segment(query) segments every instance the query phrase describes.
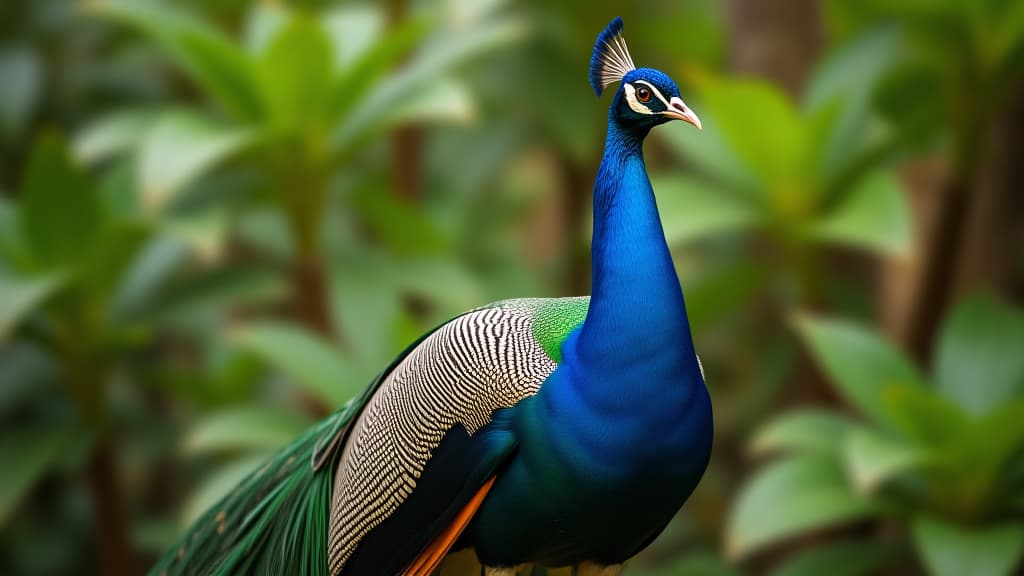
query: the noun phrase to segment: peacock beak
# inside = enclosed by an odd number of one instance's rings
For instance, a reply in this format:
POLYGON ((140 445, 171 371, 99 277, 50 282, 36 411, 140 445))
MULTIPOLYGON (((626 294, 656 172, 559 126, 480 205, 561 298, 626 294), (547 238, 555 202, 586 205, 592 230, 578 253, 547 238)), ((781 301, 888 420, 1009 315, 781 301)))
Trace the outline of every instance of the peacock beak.
POLYGON ((698 116, 690 109, 686 105, 679 97, 672 97, 669 103, 670 108, 661 113, 671 118, 681 120, 690 123, 700 130, 702 130, 702 125, 698 116))

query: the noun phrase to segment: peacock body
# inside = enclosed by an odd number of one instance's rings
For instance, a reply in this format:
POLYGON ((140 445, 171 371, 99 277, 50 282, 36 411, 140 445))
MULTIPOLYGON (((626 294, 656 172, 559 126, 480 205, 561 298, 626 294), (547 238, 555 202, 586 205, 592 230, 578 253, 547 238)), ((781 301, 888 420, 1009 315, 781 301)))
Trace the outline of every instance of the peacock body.
POLYGON ((597 39, 591 66, 591 82, 598 95, 609 83, 622 81, 610 108, 605 151, 594 188, 593 295, 589 298, 506 300, 462 314, 415 341, 359 396, 290 445, 203 515, 153 569, 151 574, 287 574, 351 576, 431 573, 449 552, 471 547, 490 575, 512 574, 518 565, 575 566, 582 572, 611 575, 659 534, 699 482, 709 460, 712 441, 711 404, 691 337, 683 296, 665 239, 642 154, 642 142, 652 127, 677 118, 701 126, 696 116, 684 105, 674 82, 660 71, 634 67, 621 35, 622 21, 616 18, 597 39))

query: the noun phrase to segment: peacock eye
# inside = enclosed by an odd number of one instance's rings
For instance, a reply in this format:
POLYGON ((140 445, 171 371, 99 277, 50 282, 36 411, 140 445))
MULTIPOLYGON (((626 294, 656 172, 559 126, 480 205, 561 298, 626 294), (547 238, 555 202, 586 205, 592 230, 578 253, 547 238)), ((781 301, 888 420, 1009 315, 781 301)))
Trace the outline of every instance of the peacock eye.
POLYGON ((641 86, 636 89, 636 96, 639 102, 646 103, 650 101, 652 96, 650 90, 645 87, 641 86))

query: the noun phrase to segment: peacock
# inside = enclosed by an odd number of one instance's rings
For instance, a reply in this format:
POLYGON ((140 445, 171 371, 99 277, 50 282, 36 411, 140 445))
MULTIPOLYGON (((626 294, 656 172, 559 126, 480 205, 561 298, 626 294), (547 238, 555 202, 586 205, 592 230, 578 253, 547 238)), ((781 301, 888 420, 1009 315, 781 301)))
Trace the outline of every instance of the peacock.
POLYGON ((459 315, 416 340, 377 376, 362 393, 279 452, 198 519, 152 570, 151 574, 429 575, 450 552, 472 548, 486 576, 514 576, 520 566, 572 567, 575 574, 611 576, 659 535, 695 488, 707 467, 712 447, 712 406, 690 332, 682 291, 666 241, 642 153, 642 143, 653 127, 677 118, 701 128, 699 117, 685 105, 675 82, 662 71, 634 66, 623 36, 623 21, 617 17, 598 35, 590 64, 590 82, 598 97, 610 83, 620 82, 609 109, 605 149, 593 190, 592 296, 500 301, 459 315))

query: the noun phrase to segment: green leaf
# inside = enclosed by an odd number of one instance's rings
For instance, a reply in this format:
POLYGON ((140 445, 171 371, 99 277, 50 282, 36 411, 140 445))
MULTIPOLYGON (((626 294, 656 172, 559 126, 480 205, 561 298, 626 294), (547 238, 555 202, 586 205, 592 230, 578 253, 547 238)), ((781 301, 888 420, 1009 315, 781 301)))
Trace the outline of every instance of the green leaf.
POLYGON ((223 211, 212 209, 207 211, 180 217, 166 218, 161 223, 161 230, 182 240, 199 258, 208 263, 215 263, 221 258, 227 238, 229 225, 227 216, 223 211))
POLYGON ((312 424, 307 418, 275 408, 254 406, 232 409, 208 415, 196 422, 183 442, 183 451, 193 454, 242 450, 274 450, 292 441, 312 424))
POLYGON ((699 131, 685 127, 655 131, 656 137, 663 139, 679 154, 689 162, 693 163, 696 169, 703 172, 730 192, 745 192, 745 200, 760 187, 757 177, 738 155, 727 139, 716 118, 710 114, 701 115, 703 130, 699 131))
POLYGON ((952 106, 947 102, 950 93, 946 88, 945 69, 946 63, 939 61, 929 61, 919 59, 894 68, 886 75, 877 88, 874 100, 875 107, 893 126, 893 131, 907 144, 918 147, 924 146, 931 142, 946 124, 941 122, 936 122, 936 118, 942 118, 952 106))
POLYGON ((850 433, 846 439, 843 454, 846 465, 857 491, 865 494, 874 492, 892 478, 904 472, 916 469, 932 460, 933 454, 926 448, 867 428, 861 427, 850 433))
POLYGON ((726 549, 729 557, 736 559, 793 536, 872 516, 879 512, 880 506, 871 499, 857 496, 851 489, 841 466, 834 458, 820 455, 804 455, 777 461, 764 468, 742 489, 729 518, 726 536, 726 549))
POLYGON ((251 61, 242 49, 221 33, 193 16, 169 4, 147 0, 98 0, 87 4, 95 13, 124 22, 138 28, 155 39, 181 69, 215 101, 234 117, 245 120, 256 120, 263 115, 263 103, 258 99, 260 94, 251 61))
POLYGON ((20 189, 20 216, 21 234, 37 262, 49 268, 74 263, 89 251, 103 224, 102 207, 93 182, 73 161, 63 141, 55 135, 45 135, 38 140, 32 152, 20 189))
POLYGON ((891 543, 860 540, 844 540, 824 544, 799 552, 788 558, 777 568, 771 572, 771 576, 820 576, 826 574, 830 576, 863 576, 876 574, 899 553, 899 548, 891 543))
POLYGON ((751 450, 757 454, 764 454, 783 451, 838 454, 846 437, 853 428, 854 423, 846 417, 835 413, 819 409, 798 409, 778 417, 758 431, 751 443, 751 450))
POLYGON ((950 447, 965 431, 970 422, 964 411, 929 387, 900 386, 887 389, 882 400, 893 425, 911 438, 930 446, 939 447, 950 447))
POLYGON ((836 389, 849 403, 880 424, 891 426, 893 421, 882 400, 891 390, 906 387, 920 387, 924 381, 914 366, 895 348, 864 327, 849 322, 801 316, 796 323, 799 334, 836 389))
POLYGON ((1018 524, 1008 524, 970 528, 954 525, 942 520, 922 516, 914 520, 912 529, 915 544, 930 576, 1010 576, 1021 563, 1021 557, 1024 552, 1024 527, 1018 524))
POLYGON ((828 181, 861 156, 878 130, 872 116, 872 98, 879 83, 895 61, 890 56, 897 53, 901 39, 898 31, 889 26, 880 26, 854 36, 851 41, 839 47, 824 58, 809 81, 804 100, 805 110, 814 111, 830 106, 838 106, 837 115, 829 131, 819 145, 821 165, 814 168, 828 181))
POLYGON ((252 6, 247 14, 244 35, 246 48, 250 54, 257 55, 262 53, 285 25, 291 20, 291 11, 289 7, 277 3, 261 2, 252 6))
POLYGON ((164 114, 154 125, 142 142, 138 164, 138 178, 145 205, 150 213, 158 213, 185 186, 211 168, 254 142, 257 133, 249 129, 226 128, 214 124, 200 116, 182 111, 164 114))
POLYGON ((382 11, 366 5, 345 5, 330 8, 321 18, 322 25, 327 32, 332 45, 333 60, 338 71, 350 68, 359 60, 388 40, 382 38, 385 26, 382 11))
MULTIPOLYGON (((503 20, 498 22, 483 24, 450 36, 436 48, 427 51, 394 74, 381 80, 366 97, 360 101, 335 129, 332 138, 332 149, 336 152, 350 151, 381 131, 408 117, 408 110, 430 110, 432 117, 434 109, 451 110, 454 99, 450 82, 442 82, 439 89, 436 84, 448 71, 472 58, 522 37, 524 30, 522 23, 515 20, 503 20), (428 106, 421 104, 410 105, 406 103, 410 99, 436 103, 428 106), (396 114, 393 110, 406 111, 396 114), (425 96, 417 97, 422 92, 425 96)), ((454 108, 461 111, 465 106, 459 105, 454 108)))
POLYGON ((323 114, 326 93, 330 84, 332 67, 330 43, 318 21, 304 15, 294 15, 289 21, 272 39, 258 62, 258 72, 261 88, 273 122, 278 129, 291 130, 305 127, 319 120, 323 114))
POLYGON ((804 129, 802 121, 793 105, 781 90, 765 82, 749 80, 731 80, 711 83, 702 92, 702 102, 721 129, 724 137, 736 154, 753 172, 766 189, 782 188, 789 189, 801 180, 804 129))
POLYGON ((52 274, 34 277, 23 277, 11 276, 0 273, 0 345, 2 345, 20 321, 34 310, 51 295, 62 286, 65 276, 61 274, 52 274))
POLYGON ((0 436, 0 462, 4 462, 4 472, 0 477, 0 526, 5 525, 10 515, 24 496, 39 479, 59 461, 61 454, 61 449, 67 437, 66 431, 50 429, 46 430, 21 430, 16 432, 6 431, 0 436))
POLYGON ((213 506, 251 473, 259 468, 270 455, 269 453, 262 453, 227 463, 206 477, 199 486, 188 498, 182 508, 181 523, 183 527, 189 525, 196 520, 208 509, 213 506))
POLYGON ((74 155, 81 163, 90 164, 102 161, 133 148, 139 144, 157 117, 157 113, 151 110, 130 109, 116 111, 91 122, 77 134, 73 142, 74 155))
POLYGON ((42 65, 38 53, 22 48, 8 48, 0 52, 0 78, 4 78, 4 89, 0 91, 0 138, 13 141, 21 132, 28 121, 35 107, 40 100, 39 93, 43 85, 42 65))
POLYGON ((955 307, 945 322, 938 342, 936 374, 938 390, 970 414, 980 415, 988 412, 1014 398, 1024 397, 1024 326, 1024 314, 1019 309, 1008 306, 989 297, 978 295, 966 299, 955 307))
POLYGON ((337 407, 361 391, 368 382, 364 380, 360 386, 353 386, 349 377, 358 370, 353 363, 332 346, 317 336, 298 327, 281 323, 263 322, 248 325, 233 332, 232 340, 236 345, 257 355, 289 376, 296 384, 331 408, 337 407))
POLYGON ((875 172, 861 178, 845 193, 837 206, 811 227, 811 234, 817 239, 862 249, 895 255, 905 255, 911 238, 911 218, 905 195, 894 174, 883 172, 875 172))
POLYGON ((697 241, 716 234, 739 231, 749 228, 756 223, 758 216, 749 205, 737 199, 728 191, 708 185, 684 176, 658 176, 653 179, 653 186, 658 199, 658 207, 667 240, 671 245, 697 241))
MULTIPOLYGON (((403 56, 407 54, 424 35, 427 29, 422 20, 411 19, 401 23, 384 37, 370 47, 357 46, 350 50, 346 50, 336 47, 335 53, 336 65, 341 65, 341 70, 331 87, 327 96, 326 117, 332 124, 341 121, 358 102, 376 86, 382 76, 393 70, 403 56)), ((334 32, 330 37, 336 41, 355 39, 352 34, 340 34, 336 28, 349 28, 348 24, 341 26, 333 19, 327 19, 324 26, 334 32)))

